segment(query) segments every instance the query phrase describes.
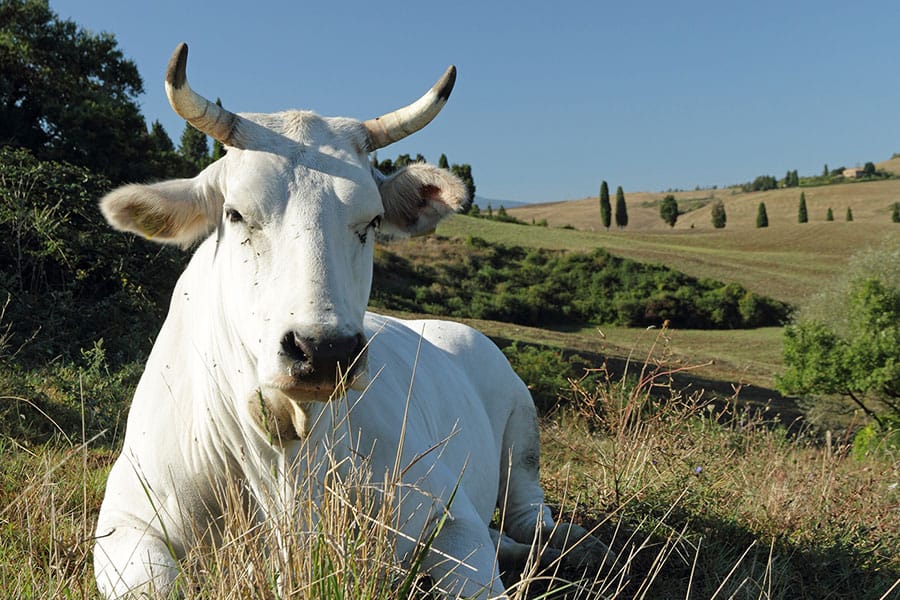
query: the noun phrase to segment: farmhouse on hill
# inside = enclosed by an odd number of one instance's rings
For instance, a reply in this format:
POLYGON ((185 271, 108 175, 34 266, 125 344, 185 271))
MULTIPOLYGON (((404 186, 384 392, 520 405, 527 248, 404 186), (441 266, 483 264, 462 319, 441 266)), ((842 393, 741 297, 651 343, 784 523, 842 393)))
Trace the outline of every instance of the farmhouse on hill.
POLYGON ((864 169, 859 167, 854 167, 852 168, 847 168, 842 171, 842 176, 845 178, 858 178, 864 176, 864 169))

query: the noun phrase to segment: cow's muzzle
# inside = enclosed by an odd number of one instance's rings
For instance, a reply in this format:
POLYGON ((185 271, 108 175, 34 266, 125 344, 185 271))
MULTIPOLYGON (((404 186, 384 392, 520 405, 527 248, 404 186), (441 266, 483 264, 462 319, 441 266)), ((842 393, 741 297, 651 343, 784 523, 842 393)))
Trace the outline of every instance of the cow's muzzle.
POLYGON ((280 353, 285 360, 291 386, 300 390, 307 390, 319 392, 330 392, 337 388, 355 388, 365 379, 366 363, 366 338, 361 334, 317 338, 305 336, 296 331, 290 331, 282 337, 280 353))

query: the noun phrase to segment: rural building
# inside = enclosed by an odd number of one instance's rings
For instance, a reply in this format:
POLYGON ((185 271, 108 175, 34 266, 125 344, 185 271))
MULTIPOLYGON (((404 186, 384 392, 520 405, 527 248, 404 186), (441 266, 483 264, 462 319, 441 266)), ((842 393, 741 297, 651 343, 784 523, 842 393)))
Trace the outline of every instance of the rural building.
POLYGON ((844 169, 842 173, 843 177, 848 178, 857 178, 862 177, 864 173, 864 169, 857 167, 852 168, 848 168, 844 169))

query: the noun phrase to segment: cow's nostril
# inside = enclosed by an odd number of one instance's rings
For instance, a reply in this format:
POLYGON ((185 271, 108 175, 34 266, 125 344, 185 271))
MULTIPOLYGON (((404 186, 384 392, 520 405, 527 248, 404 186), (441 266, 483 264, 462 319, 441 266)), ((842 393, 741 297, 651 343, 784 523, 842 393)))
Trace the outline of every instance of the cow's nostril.
POLYGON ((283 354, 294 361, 307 362, 310 360, 311 349, 308 341, 296 334, 296 332, 289 332, 282 338, 281 345, 283 354))
POLYGON ((305 337, 294 331, 284 335, 281 342, 281 353, 292 362, 289 368, 292 377, 309 381, 334 382, 338 373, 345 374, 358 368, 357 358, 365 350, 366 338, 361 334, 331 337, 318 339, 305 337))

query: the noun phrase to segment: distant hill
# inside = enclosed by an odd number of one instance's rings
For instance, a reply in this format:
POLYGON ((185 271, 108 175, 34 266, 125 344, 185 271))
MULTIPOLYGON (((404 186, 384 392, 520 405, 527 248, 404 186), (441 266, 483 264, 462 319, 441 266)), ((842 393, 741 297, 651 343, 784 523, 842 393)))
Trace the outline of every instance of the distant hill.
POLYGON ((480 207, 480 209, 485 210, 489 203, 494 210, 502 206, 506 209, 525 206, 529 206, 529 203, 507 200, 486 198, 476 195, 473 203, 480 207))
MULTIPOLYGON (((852 210, 854 221, 890 222, 891 208, 894 202, 900 201, 900 178, 865 182, 837 184, 814 187, 792 188, 746 193, 737 188, 676 192, 680 213, 674 230, 713 230, 710 213, 712 202, 722 200, 726 210, 728 229, 743 228, 754 228, 759 202, 765 202, 770 227, 796 225, 800 194, 805 193, 810 222, 825 222, 827 209, 832 208, 835 221, 844 222, 848 206, 852 210)), ((589 197, 575 200, 520 206, 509 210, 510 215, 527 222, 545 220, 552 226, 569 226, 588 231, 602 230, 598 197, 589 197)), ((631 192, 625 191, 629 220, 628 231, 671 231, 659 216, 659 203, 666 192, 631 192)), ((879 168, 900 174, 900 158, 878 164, 879 168)))

